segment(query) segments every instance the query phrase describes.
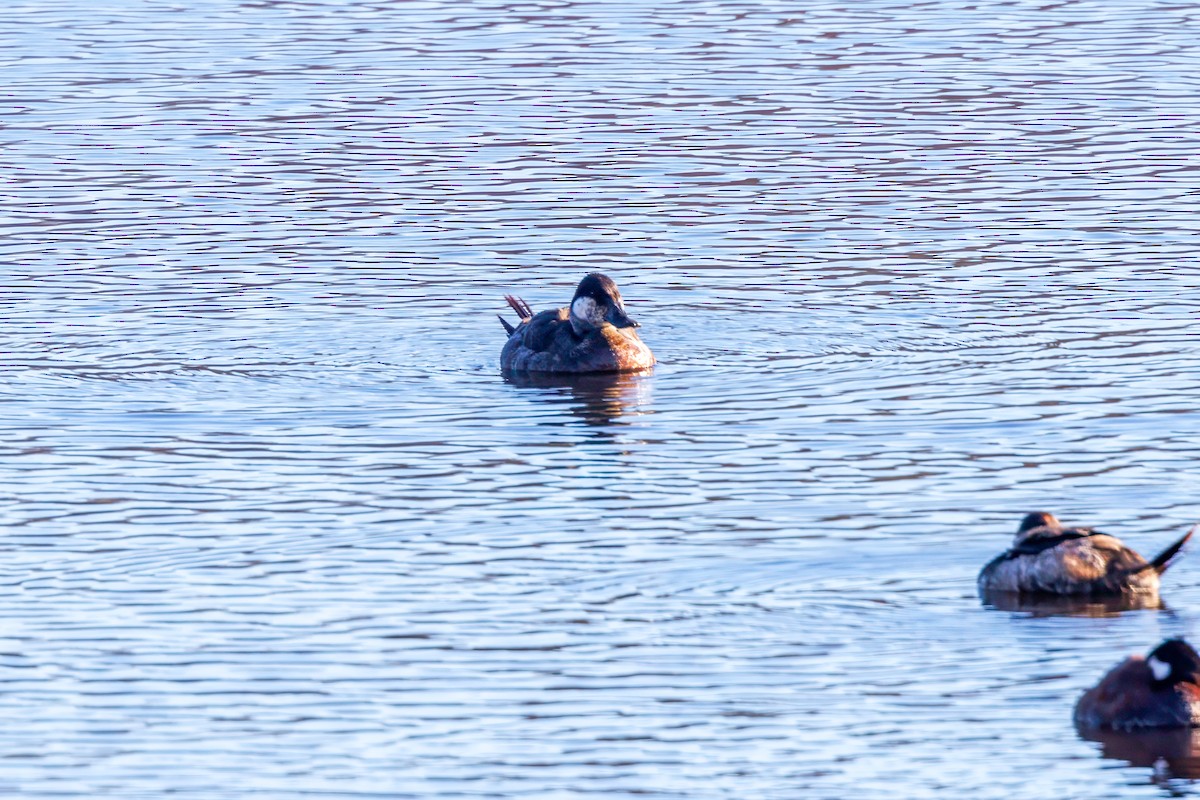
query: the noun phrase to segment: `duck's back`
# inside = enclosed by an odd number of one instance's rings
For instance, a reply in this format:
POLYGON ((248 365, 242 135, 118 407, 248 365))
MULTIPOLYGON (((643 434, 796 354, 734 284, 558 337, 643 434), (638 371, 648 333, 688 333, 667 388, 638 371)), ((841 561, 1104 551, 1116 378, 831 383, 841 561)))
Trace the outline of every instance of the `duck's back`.
POLYGON ((1096 686, 1084 693, 1076 705, 1074 716, 1076 724, 1086 728, 1122 730, 1126 731, 1144 728, 1165 728, 1194 727, 1200 725, 1200 692, 1194 684, 1186 683, 1155 688, 1151 682, 1150 669, 1143 659, 1134 657, 1127 659, 1112 669, 1096 686))
POLYGON ((1128 591, 1157 591, 1159 573, 1146 567, 1146 560, 1112 536, 1086 531, 1086 535, 1065 540, 1039 551, 1022 553, 1020 545, 995 559, 984 568, 979 577, 980 588, 986 591, 1066 594, 1098 594, 1128 591))
POLYGON ((618 329, 608 324, 579 337, 571 325, 568 307, 541 312, 519 325, 511 334, 502 351, 501 366, 503 370, 562 372, 572 373, 585 372, 628 371, 648 368, 655 363, 654 357, 632 328, 618 329))
POLYGON ((569 322, 569 309, 562 308, 540 312, 523 322, 513 331, 502 350, 501 368, 507 370, 559 371, 556 367, 561 367, 562 355, 571 351, 578 342, 569 322))

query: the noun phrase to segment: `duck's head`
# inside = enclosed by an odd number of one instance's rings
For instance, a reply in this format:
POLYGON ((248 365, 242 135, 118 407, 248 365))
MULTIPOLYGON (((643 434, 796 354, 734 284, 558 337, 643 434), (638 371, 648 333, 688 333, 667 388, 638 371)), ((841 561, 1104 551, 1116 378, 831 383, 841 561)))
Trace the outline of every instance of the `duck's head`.
POLYGON ((590 273, 579 283, 570 307, 570 319, 573 329, 578 335, 582 335, 607 323, 617 328, 636 328, 641 326, 626 315, 620 293, 614 281, 601 273, 590 273))
POLYGON ((1047 512, 1039 512, 1028 513, 1023 519, 1016 534, 1020 536, 1035 529, 1043 527, 1056 528, 1060 527, 1060 523, 1055 516, 1047 512))
POLYGON ((1146 658, 1146 662, 1152 673, 1155 687, 1167 686, 1182 682, 1200 683, 1200 656, 1193 647, 1181 638, 1167 640, 1157 646, 1146 658))

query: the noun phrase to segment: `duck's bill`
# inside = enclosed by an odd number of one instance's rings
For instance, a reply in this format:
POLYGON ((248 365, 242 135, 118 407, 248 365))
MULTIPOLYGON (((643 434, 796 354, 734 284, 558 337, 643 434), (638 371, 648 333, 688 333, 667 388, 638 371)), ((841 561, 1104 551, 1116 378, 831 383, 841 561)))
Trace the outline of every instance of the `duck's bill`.
POLYGON ((632 319, 621 309, 614 306, 610 310, 607 319, 615 328, 639 328, 640 324, 632 319))

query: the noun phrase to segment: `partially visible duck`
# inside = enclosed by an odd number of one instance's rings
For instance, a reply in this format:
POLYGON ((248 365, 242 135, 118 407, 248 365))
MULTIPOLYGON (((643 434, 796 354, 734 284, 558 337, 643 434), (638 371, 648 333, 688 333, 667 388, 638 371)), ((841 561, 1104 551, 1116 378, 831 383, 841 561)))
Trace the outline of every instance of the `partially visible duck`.
POLYGON ((611 279, 601 273, 590 273, 580 282, 569 306, 535 314, 524 301, 512 296, 504 298, 521 319, 515 327, 500 317, 509 337, 501 352, 501 370, 577 373, 590 372, 620 372, 646 369, 656 364, 652 352, 640 339, 635 329, 641 326, 627 316, 619 290, 611 279))
POLYGON ((1151 651, 1146 658, 1135 656, 1129 657, 1108 672, 1096 686, 1084 693, 1077 703, 1074 714, 1076 724, 1083 728, 1128 731, 1157 728, 1184 728, 1200 726, 1200 656, 1185 640, 1176 638, 1164 641, 1151 651))
POLYGON ((1161 575, 1194 532, 1195 527, 1149 562, 1116 538, 1085 527, 1063 527, 1053 515, 1045 512, 1032 512, 1022 520, 1011 548, 987 564, 977 578, 980 592, 1012 592, 1068 595, 1113 594, 1125 592, 1157 593, 1161 575))

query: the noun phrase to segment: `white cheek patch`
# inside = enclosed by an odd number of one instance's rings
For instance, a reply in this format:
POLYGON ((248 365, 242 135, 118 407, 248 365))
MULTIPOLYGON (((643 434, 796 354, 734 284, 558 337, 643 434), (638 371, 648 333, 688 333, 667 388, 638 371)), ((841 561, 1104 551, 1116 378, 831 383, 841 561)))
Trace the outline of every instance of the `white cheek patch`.
POLYGON ((1171 666, 1157 658, 1152 656, 1147 661, 1156 681, 1161 681, 1166 680, 1171 673, 1171 666))
POLYGON ((596 326, 600 326, 603 322, 603 316, 600 312, 600 308, 592 298, 585 296, 581 296, 573 301, 571 308, 571 314, 596 326))

